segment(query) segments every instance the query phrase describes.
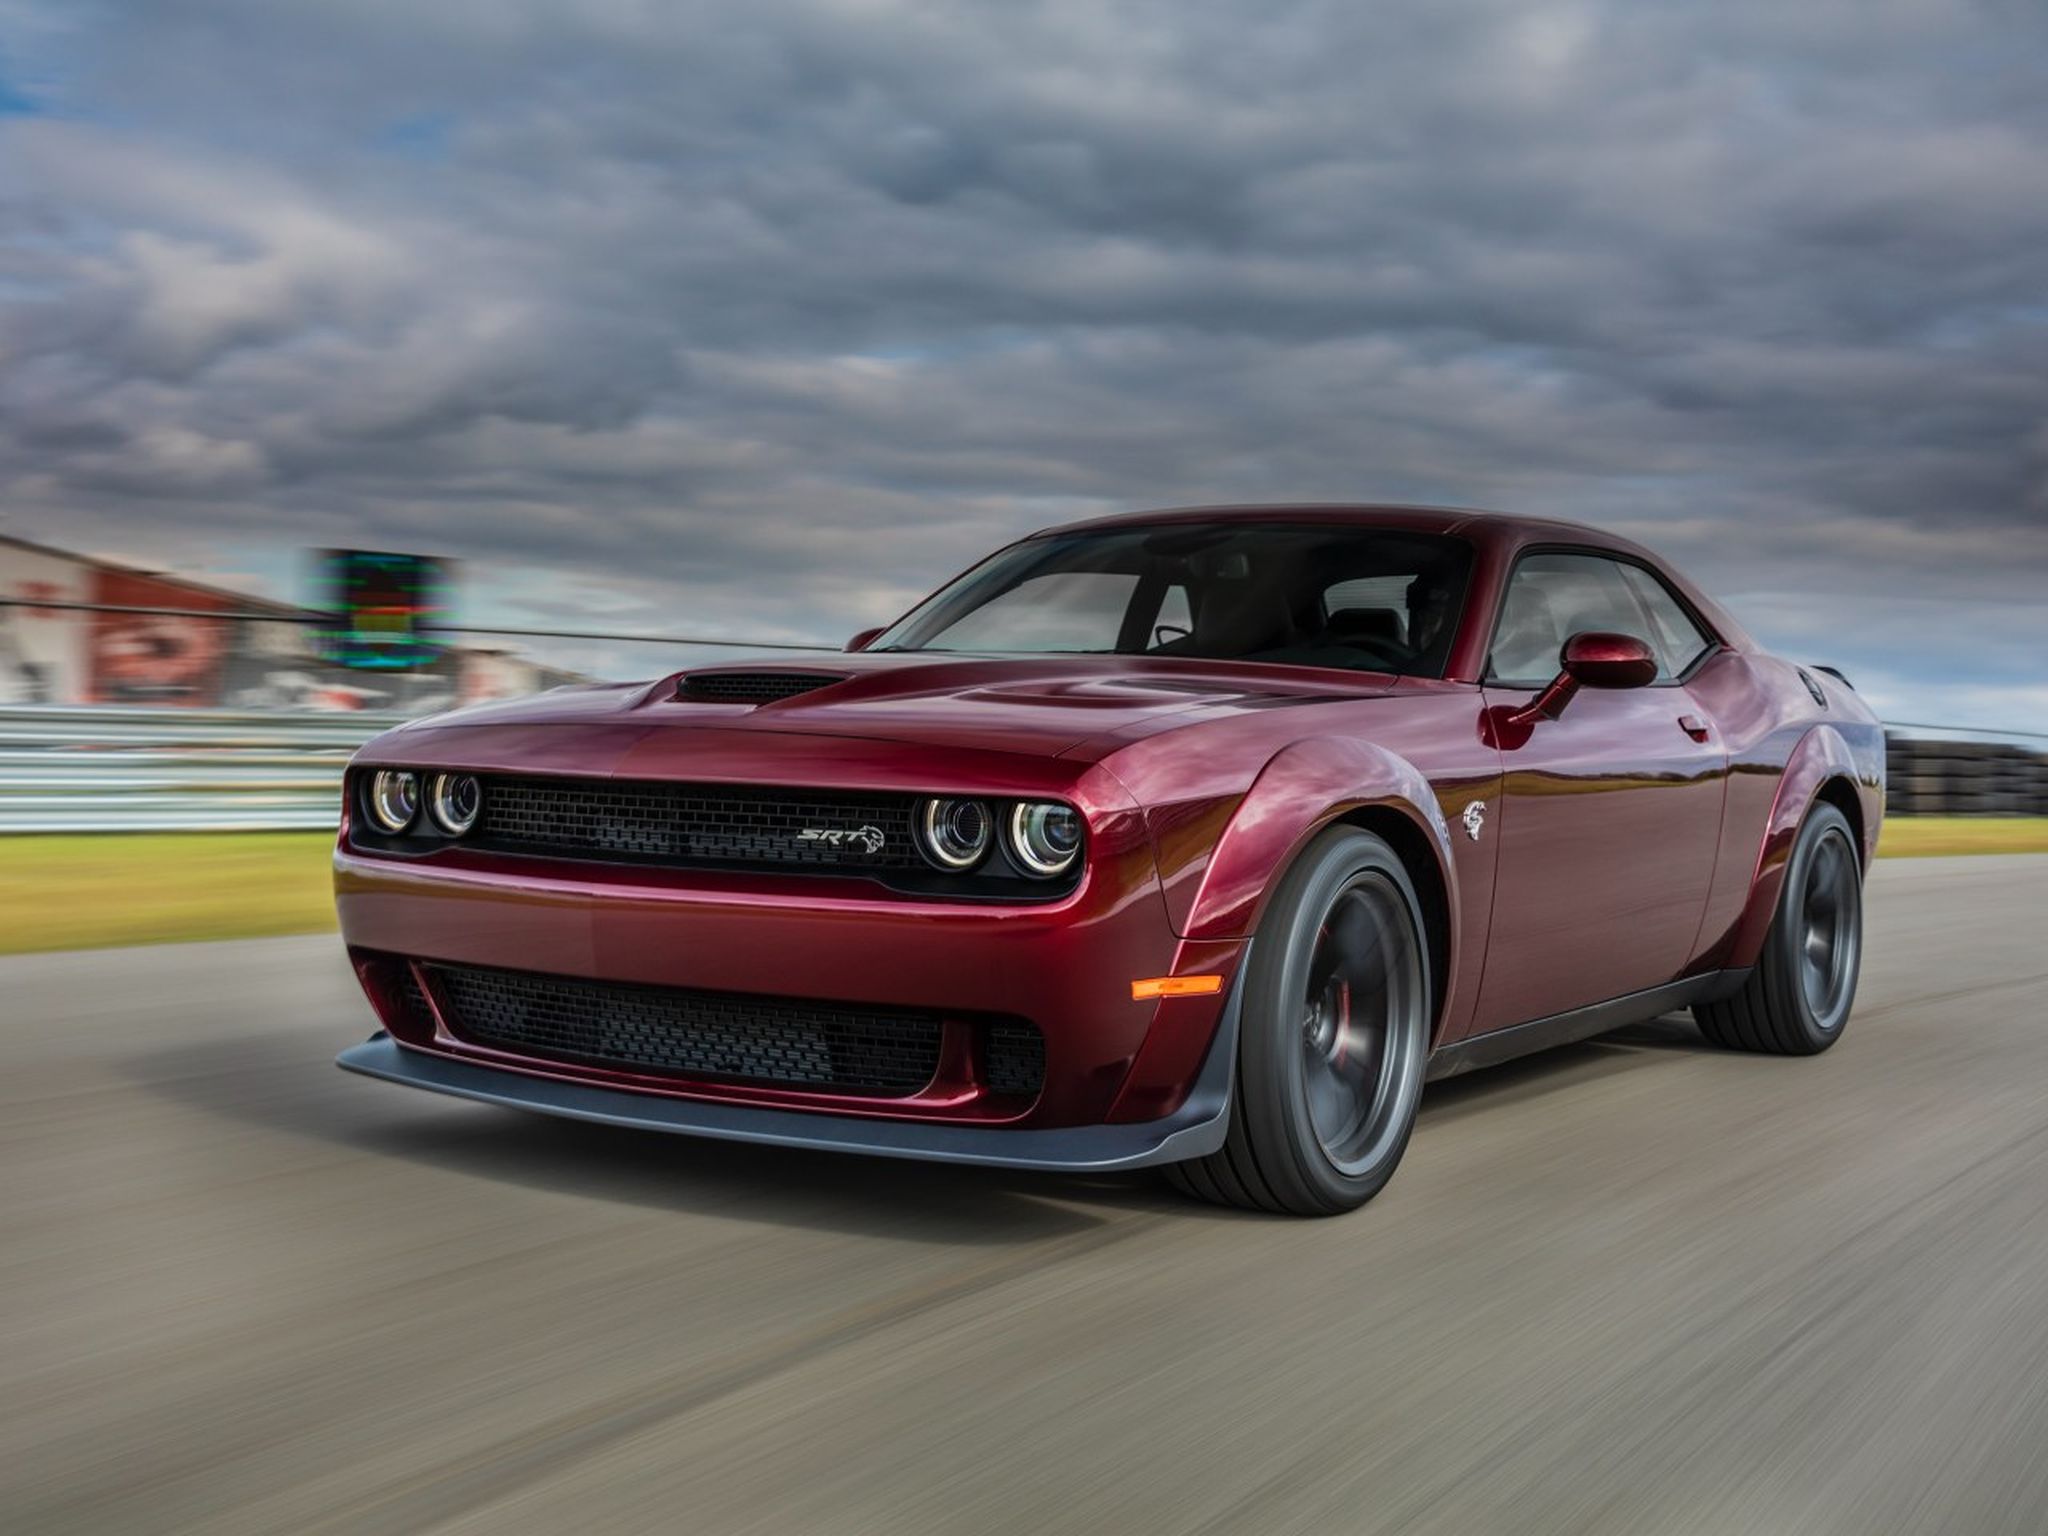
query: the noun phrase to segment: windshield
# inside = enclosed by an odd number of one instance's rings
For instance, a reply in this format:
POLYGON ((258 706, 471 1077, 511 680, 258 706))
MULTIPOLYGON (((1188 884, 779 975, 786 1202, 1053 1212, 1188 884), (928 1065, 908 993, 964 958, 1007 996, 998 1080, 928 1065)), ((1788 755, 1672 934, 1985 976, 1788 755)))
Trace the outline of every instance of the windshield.
POLYGON ((1007 549, 933 595, 867 649, 1002 654, 1109 653, 1243 661, 1441 676, 1472 563, 1469 545, 1453 538, 1339 524, 1298 525, 1239 522, 1103 528, 1033 539, 1007 549))

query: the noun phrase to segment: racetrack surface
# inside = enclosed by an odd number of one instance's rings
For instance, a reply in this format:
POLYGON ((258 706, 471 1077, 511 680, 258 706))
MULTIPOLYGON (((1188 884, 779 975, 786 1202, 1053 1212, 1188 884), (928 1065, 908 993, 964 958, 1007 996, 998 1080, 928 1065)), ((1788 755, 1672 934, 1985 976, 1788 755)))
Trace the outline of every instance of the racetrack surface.
POLYGON ((1302 1223, 1185 1205, 1145 1176, 1081 1182, 701 1143, 534 1118, 344 1076, 329 1059, 371 1027, 331 936, 0 960, 0 1528, 8 1532, 976 1532, 1855 1533, 2048 1531, 2048 857, 1882 863, 1872 877, 1865 985, 1843 1044, 1811 1061, 1715 1053, 1680 1018, 1432 1087, 1405 1165, 1379 1200, 1353 1217, 1302 1223))

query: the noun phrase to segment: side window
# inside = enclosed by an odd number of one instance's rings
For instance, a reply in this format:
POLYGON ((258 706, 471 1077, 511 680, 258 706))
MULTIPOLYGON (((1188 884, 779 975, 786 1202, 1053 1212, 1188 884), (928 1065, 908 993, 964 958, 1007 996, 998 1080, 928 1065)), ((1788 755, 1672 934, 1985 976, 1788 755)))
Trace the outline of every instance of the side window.
POLYGON ((1625 565, 1622 569, 1624 577, 1648 614, 1652 634, 1648 637, 1657 654, 1660 681, 1672 679, 1684 673, 1714 642, 1697 624, 1658 577, 1641 567, 1625 565))
POLYGON ((1495 682, 1538 688, 1556 676, 1564 641, 1589 630, 1634 635, 1658 649, 1651 623, 1625 574, 1630 568, 1615 560, 1593 555, 1546 553, 1524 557, 1514 570, 1492 648, 1488 677, 1495 682))

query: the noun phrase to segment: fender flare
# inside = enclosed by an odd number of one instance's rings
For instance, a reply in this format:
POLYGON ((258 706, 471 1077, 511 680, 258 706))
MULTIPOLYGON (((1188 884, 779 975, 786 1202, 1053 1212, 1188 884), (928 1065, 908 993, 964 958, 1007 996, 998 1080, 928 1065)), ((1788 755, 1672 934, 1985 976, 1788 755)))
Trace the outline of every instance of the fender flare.
MULTIPOLYGON (((1389 809, 1409 821, 1431 852, 1445 915, 1438 958, 1443 979, 1457 975, 1459 894, 1451 834, 1429 781, 1413 764, 1375 744, 1321 736, 1294 741, 1269 759, 1229 819, 1208 862, 1185 923, 1183 937, 1188 940, 1244 939, 1254 934, 1278 879, 1314 837, 1339 820, 1367 808, 1389 809)), ((1439 984, 1435 1007, 1441 1023, 1448 988, 1439 984)))
POLYGON ((1862 777, 1850 747, 1830 724, 1815 724, 1803 735, 1788 757, 1752 869, 1748 898, 1733 933, 1726 963, 1731 969, 1755 966, 1774 917, 1794 843, 1825 782, 1838 777, 1860 784, 1862 777))

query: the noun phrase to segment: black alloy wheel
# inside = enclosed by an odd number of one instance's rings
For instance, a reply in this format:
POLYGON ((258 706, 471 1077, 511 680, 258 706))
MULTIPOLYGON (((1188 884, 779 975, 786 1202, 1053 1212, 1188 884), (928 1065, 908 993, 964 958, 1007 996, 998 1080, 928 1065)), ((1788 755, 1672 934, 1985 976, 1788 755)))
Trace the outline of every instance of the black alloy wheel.
POLYGON ((1707 1039, 1728 1049, 1787 1055, 1817 1055, 1839 1039, 1853 1007, 1863 947, 1862 859, 1851 825, 1838 807, 1822 801, 1814 806, 1801 828, 1786 867, 1777 910, 1758 962, 1738 992, 1723 1000, 1694 1006, 1694 1018, 1707 1039))
POLYGON ((1402 861, 1382 839, 1358 827, 1338 826, 1319 836, 1281 880, 1256 938, 1242 985, 1238 1070, 1226 1143, 1218 1153, 1170 1168, 1169 1175, 1183 1190, 1219 1203, 1300 1215, 1329 1215, 1356 1208, 1385 1186, 1406 1148, 1422 1091, 1433 1011, 1429 953, 1420 901, 1402 861))

